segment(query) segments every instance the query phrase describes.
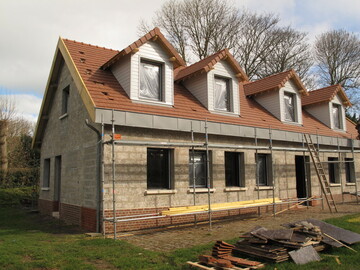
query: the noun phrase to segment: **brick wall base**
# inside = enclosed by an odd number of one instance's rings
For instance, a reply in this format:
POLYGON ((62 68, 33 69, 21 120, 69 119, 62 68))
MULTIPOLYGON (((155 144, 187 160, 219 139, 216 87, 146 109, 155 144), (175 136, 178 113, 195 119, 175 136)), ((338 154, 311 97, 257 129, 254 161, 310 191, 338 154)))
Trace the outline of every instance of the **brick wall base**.
POLYGON ((96 231, 96 209, 88 208, 69 204, 61 203, 59 204, 58 202, 39 199, 38 205, 40 213, 46 215, 52 215, 52 212, 60 211, 59 212, 60 221, 61 220, 70 225, 77 225, 87 231, 94 232, 96 231))
MULTIPOLYGON (((140 230, 157 228, 171 226, 194 223, 195 221, 200 222, 208 221, 209 217, 208 213, 202 213, 196 215, 192 214, 176 216, 167 216, 159 218, 129 221, 118 222, 116 232, 122 232, 140 230)), ((260 209, 260 214, 273 211, 273 207, 271 205, 265 206, 248 208, 228 210, 212 212, 212 219, 214 220, 232 218, 245 218, 258 213, 258 209, 260 209)), ((140 215, 134 218, 142 217, 141 215, 160 213, 162 210, 166 210, 169 208, 148 208, 144 209, 134 209, 116 210, 116 217, 127 216, 131 216, 140 215)), ((114 229, 113 222, 105 222, 105 233, 113 233, 114 229)), ((277 212, 287 208, 291 206, 291 204, 280 204, 275 206, 277 212)), ((106 218, 113 218, 113 210, 106 210, 105 213, 106 218)))
POLYGON ((57 207, 58 207, 58 203, 54 201, 50 201, 41 199, 38 199, 38 208, 41 214, 47 215, 51 215, 52 213, 52 212, 56 211, 57 207))

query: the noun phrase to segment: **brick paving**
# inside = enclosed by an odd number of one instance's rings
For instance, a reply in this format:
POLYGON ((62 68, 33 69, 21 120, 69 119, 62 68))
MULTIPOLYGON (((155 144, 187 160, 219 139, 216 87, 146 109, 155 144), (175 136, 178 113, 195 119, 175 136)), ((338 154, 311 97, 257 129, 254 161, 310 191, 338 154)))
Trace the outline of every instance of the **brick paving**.
POLYGON ((250 230, 257 225, 263 226, 270 229, 279 228, 281 224, 308 218, 313 218, 322 220, 333 217, 338 217, 351 214, 360 213, 360 204, 350 203, 337 205, 339 212, 332 214, 325 208, 323 211, 321 207, 310 207, 308 210, 305 206, 295 210, 291 210, 281 213, 274 218, 271 213, 263 214, 261 217, 255 216, 246 219, 224 220, 214 222, 210 232, 208 224, 201 224, 196 226, 183 227, 157 231, 153 231, 121 237, 120 239, 149 250, 160 251, 170 251, 181 248, 189 248, 193 246, 210 243, 213 243, 218 240, 227 240, 235 238, 241 234, 250 230))

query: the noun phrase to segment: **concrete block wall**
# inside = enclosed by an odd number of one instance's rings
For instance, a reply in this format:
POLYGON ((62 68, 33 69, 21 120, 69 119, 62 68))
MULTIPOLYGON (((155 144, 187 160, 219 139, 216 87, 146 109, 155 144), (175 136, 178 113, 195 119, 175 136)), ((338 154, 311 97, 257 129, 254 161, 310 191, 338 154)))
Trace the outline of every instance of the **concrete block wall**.
MULTIPOLYGON (((58 85, 55 91, 50 110, 49 117, 42 140, 41 151, 41 166, 40 187, 42 187, 44 169, 43 167, 44 159, 50 158, 50 184, 49 188, 41 188, 40 195, 40 211, 47 214, 51 212, 49 206, 54 204, 55 198, 55 156, 61 156, 62 165, 61 172, 60 218, 67 222, 73 224, 81 225, 81 211, 72 209, 66 210, 70 208, 80 209, 84 207, 88 209, 96 209, 96 200, 97 180, 96 178, 97 138, 96 134, 85 125, 85 120, 90 118, 84 106, 76 86, 66 65, 63 65, 60 71, 58 85), (63 89, 70 85, 70 92, 67 116, 62 116, 62 95, 63 89)), ((51 211, 57 211, 55 206, 51 211)))
MULTIPOLYGON (((147 146, 134 146, 116 145, 115 149, 116 171, 116 208, 121 210, 130 209, 141 209, 145 208, 158 209, 169 207, 185 206, 194 205, 193 194, 189 188, 189 154, 190 148, 184 147, 170 147, 174 154, 174 188, 167 193, 156 194, 156 193, 147 194, 147 179, 146 170, 147 146)), ((255 160, 255 150, 209 149, 212 161, 211 166, 212 184, 211 203, 218 203, 231 202, 264 198, 272 198, 273 194, 272 187, 263 187, 258 191, 256 187, 255 173, 256 169, 255 160), (245 165, 245 188, 237 189, 230 191, 226 190, 225 182, 224 151, 235 151, 244 153, 245 165)), ((297 198, 295 160, 295 156, 302 156, 304 152, 284 151, 273 151, 273 159, 275 186, 275 196, 283 199, 297 198)), ((145 129, 125 127, 118 127, 116 133, 121 133, 123 140, 162 141, 173 142, 190 142, 190 134, 186 133, 145 129)), ((110 145, 105 147, 105 192, 104 197, 106 210, 112 209, 111 156, 110 145)), ((241 138, 235 138, 216 136, 210 136, 209 141, 214 144, 218 143, 244 145, 254 145, 254 140, 241 138)), ((309 195, 321 196, 320 188, 314 167, 311 163, 311 173, 309 195)), ((196 194, 196 205, 208 204, 208 196, 206 191, 196 194)), ((355 191, 354 186, 345 183, 345 170, 342 169, 342 181, 343 191, 355 191)), ((300 144, 285 142, 274 141, 274 146, 295 147, 301 147, 300 144)), ((204 136, 196 133, 195 142, 204 142, 204 136)), ((335 185, 332 189, 333 193, 341 195, 341 188, 335 185)), ((321 159, 327 162, 327 156, 335 156, 330 153, 321 153, 321 159)), ((270 142, 261 139, 258 144, 264 146, 270 142)), ((258 153, 270 153, 270 151, 259 150, 258 153)), ((356 160, 356 168, 360 168, 359 160, 356 160)), ((346 155, 350 157, 351 153, 346 155)))

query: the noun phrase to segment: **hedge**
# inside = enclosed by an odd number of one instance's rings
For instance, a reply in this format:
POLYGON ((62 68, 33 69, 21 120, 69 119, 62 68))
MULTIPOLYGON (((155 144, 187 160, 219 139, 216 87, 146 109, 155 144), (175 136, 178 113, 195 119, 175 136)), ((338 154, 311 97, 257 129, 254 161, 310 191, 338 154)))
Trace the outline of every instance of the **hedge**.
POLYGON ((28 205, 32 203, 37 201, 38 193, 37 189, 32 187, 22 187, 20 188, 0 188, 0 206, 7 206, 24 205, 28 205))
POLYGON ((13 168, 8 170, 9 171, 5 174, 4 172, 0 172, 0 187, 4 188, 23 187, 28 187, 37 186, 39 181, 39 168, 13 168))

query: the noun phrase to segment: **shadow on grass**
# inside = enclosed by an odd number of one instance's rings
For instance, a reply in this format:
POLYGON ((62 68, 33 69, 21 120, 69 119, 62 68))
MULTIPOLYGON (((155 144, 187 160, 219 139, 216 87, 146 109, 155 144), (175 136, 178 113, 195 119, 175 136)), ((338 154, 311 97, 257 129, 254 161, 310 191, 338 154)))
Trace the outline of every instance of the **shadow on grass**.
POLYGON ((17 206, 18 207, 8 207, 0 208, 0 230, 1 228, 0 235, 4 234, 24 232, 39 231, 44 233, 57 234, 80 234, 84 232, 79 227, 71 225, 67 225, 62 221, 52 217, 48 216, 41 215, 38 213, 30 211, 30 208, 25 208, 17 206))

